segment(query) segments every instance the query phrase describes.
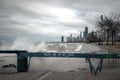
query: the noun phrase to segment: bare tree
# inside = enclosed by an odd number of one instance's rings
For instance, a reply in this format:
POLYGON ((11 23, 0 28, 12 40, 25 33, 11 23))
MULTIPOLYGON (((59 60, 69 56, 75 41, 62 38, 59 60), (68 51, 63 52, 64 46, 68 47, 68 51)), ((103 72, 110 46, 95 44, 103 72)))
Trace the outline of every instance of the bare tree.
POLYGON ((99 28, 96 32, 96 35, 97 41, 99 45, 103 44, 104 38, 105 40, 104 31, 103 30, 99 30, 99 28))
POLYGON ((90 42, 94 42, 98 41, 98 39, 96 33, 97 32, 92 31, 92 32, 88 34, 87 41, 90 42))
POLYGON ((107 41, 107 46, 108 44, 110 35, 109 34, 109 28, 107 23, 108 23, 107 17, 103 18, 103 14, 101 17, 101 18, 102 19, 97 22, 97 26, 99 31, 97 32, 99 32, 99 36, 102 36, 99 38, 104 38, 104 41, 107 41))
POLYGON ((101 16, 101 20, 97 22, 98 29, 101 31, 101 36, 103 33, 104 39, 105 40, 106 38, 107 44, 108 45, 109 40, 112 41, 112 45, 114 45, 116 41, 116 38, 118 34, 120 31, 120 17, 116 15, 114 16, 108 17, 104 16, 106 17, 101 16))

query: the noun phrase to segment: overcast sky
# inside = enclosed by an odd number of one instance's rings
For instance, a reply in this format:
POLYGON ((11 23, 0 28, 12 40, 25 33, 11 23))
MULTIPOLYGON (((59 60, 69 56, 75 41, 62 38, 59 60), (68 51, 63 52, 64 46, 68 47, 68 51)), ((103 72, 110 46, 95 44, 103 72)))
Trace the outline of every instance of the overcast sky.
POLYGON ((35 41, 60 41, 60 39, 61 35, 68 36, 70 35, 68 34, 72 34, 75 36, 79 35, 80 30, 81 31, 84 31, 85 26, 88 26, 90 32, 91 31, 95 29, 95 23, 100 17, 100 15, 107 15, 112 12, 114 12, 118 13, 120 10, 120 0, 0 0, 0 41, 12 40, 21 37, 26 37, 35 41))

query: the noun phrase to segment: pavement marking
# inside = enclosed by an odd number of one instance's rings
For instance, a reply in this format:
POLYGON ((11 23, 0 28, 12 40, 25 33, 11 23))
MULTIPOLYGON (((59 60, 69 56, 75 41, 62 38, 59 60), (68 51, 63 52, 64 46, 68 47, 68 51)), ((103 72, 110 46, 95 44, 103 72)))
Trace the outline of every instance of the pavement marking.
POLYGON ((47 72, 47 73, 40 77, 38 80, 42 80, 48 76, 52 74, 52 72, 47 72))

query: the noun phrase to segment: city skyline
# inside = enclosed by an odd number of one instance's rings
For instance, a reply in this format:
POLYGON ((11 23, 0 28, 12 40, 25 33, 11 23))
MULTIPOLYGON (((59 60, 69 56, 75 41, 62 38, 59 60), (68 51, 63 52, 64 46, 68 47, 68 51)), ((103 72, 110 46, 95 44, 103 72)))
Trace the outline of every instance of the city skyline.
POLYGON ((119 13, 120 2, 119 0, 113 1, 115 0, 83 0, 85 1, 79 0, 67 0, 69 1, 63 0, 18 0, 0 0, 0 41, 12 41, 18 38, 25 37, 34 41, 60 41, 60 39, 61 35, 68 36, 71 34, 75 35, 79 34, 80 31, 84 31, 85 26, 88 26, 89 30, 90 31, 94 30, 96 26, 96 21, 100 19, 100 15, 108 15, 113 12, 118 13, 119 13))
POLYGON ((75 36, 72 35, 74 34, 69 34, 71 35, 66 38, 66 42, 86 42, 87 40, 87 38, 89 34, 89 28, 87 27, 85 27, 84 31, 80 32, 82 31, 78 32, 80 33, 75 36))

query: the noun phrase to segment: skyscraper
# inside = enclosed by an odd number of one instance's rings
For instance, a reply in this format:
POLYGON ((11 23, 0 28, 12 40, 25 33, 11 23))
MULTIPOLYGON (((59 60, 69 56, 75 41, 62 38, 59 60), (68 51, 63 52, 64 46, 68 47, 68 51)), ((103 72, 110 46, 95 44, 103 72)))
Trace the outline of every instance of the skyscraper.
POLYGON ((88 35, 88 27, 85 27, 84 38, 86 39, 88 35))
POLYGON ((64 36, 61 36, 61 42, 64 42, 64 36))
POLYGON ((80 38, 82 38, 82 32, 80 32, 80 38))

